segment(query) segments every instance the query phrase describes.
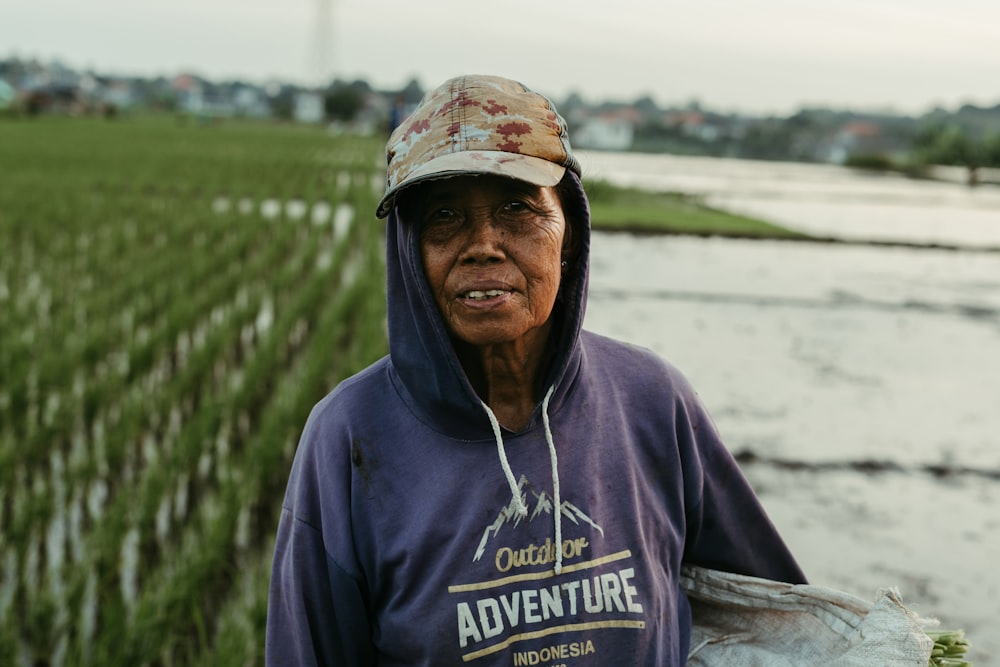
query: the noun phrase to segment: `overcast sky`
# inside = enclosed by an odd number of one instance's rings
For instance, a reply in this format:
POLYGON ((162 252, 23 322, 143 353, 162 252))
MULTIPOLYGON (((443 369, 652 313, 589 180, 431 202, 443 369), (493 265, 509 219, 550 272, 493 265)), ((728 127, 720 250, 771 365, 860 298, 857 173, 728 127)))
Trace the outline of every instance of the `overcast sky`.
POLYGON ((57 58, 71 66, 121 74, 148 75, 193 72, 214 79, 239 78, 259 82, 274 78, 304 83, 332 77, 363 78, 379 88, 398 88, 414 77, 427 89, 456 74, 493 73, 512 77, 559 100, 573 90, 592 102, 608 99, 631 100, 646 93, 663 106, 697 99, 706 107, 726 111, 789 113, 806 105, 922 112, 938 104, 950 109, 966 102, 990 106, 1000 103, 1000 0, 694 0, 682 3, 663 0, 512 0, 504 3, 469 0, 330 0, 325 42, 317 39, 321 0, 0 0, 0 57, 57 58))

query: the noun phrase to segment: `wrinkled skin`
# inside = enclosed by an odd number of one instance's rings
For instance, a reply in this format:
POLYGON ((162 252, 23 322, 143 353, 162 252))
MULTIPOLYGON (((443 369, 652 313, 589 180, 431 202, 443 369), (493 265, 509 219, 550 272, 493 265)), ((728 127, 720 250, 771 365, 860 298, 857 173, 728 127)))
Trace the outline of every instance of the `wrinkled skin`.
POLYGON ((539 374, 552 325, 552 313, 561 280, 563 260, 569 248, 570 232, 555 188, 535 186, 521 181, 491 176, 461 176, 424 183, 407 193, 404 203, 408 218, 420 224, 420 247, 427 282, 464 367, 478 393, 494 410, 502 424, 515 429, 526 423, 537 399, 539 374))

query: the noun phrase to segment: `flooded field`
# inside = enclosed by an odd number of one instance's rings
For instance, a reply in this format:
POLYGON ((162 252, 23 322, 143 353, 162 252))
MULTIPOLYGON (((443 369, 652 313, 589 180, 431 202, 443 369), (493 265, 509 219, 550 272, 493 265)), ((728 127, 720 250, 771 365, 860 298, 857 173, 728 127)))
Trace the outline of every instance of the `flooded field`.
POLYGON ((921 615, 939 617, 945 626, 964 628, 975 643, 970 656, 979 665, 999 664, 1000 584, 992 565, 1000 559, 1000 273, 999 253, 768 242, 597 234, 596 238, 587 327, 655 349, 689 376, 711 410, 725 438, 812 581, 872 599, 879 587, 898 586, 906 603, 921 615))
POLYGON ((939 618, 945 628, 965 628, 973 644, 969 657, 978 667, 1000 664, 1000 484, 1000 256, 1000 186, 967 187, 954 178, 947 182, 918 181, 891 174, 872 174, 831 166, 656 155, 585 153, 582 158, 585 175, 626 185, 701 195, 708 204, 810 233, 857 242, 845 245, 597 234, 596 238, 587 327, 652 348, 686 372, 706 402, 722 433, 811 580, 872 600, 879 587, 898 587, 907 605, 921 615, 939 618), (961 251, 863 245, 864 240, 952 246, 961 251))
POLYGON ((897 174, 867 172, 829 165, 624 153, 584 153, 581 158, 586 176, 622 184, 702 195, 708 204, 814 234, 861 240, 900 241, 966 246, 989 246, 1000 249, 1000 187, 992 184, 971 188, 961 183, 950 170, 938 170, 945 181, 916 180, 897 174))

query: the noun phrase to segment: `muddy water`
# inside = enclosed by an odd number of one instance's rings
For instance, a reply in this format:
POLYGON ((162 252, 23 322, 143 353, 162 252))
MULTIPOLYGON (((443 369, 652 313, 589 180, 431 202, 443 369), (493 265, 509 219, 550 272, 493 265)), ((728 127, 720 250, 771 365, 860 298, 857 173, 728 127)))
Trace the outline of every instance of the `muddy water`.
POLYGON ((730 448, 741 456, 745 471, 812 581, 872 599, 878 587, 897 586, 909 606, 922 615, 940 617, 944 626, 964 628, 973 640, 976 665, 1000 665, 1000 442, 1000 253, 934 250, 596 234, 587 328, 651 347, 686 372, 708 405, 730 448))
MULTIPOLYGON (((627 185, 702 195, 708 204, 812 233, 850 239, 904 241, 959 245, 988 245, 1000 248, 1000 187, 992 185, 969 188, 944 168, 937 169, 947 179, 939 182, 910 179, 896 174, 878 174, 828 165, 641 154, 582 152, 581 159, 586 176, 627 185)), ((1000 172, 993 170, 991 179, 1000 179, 1000 172)))

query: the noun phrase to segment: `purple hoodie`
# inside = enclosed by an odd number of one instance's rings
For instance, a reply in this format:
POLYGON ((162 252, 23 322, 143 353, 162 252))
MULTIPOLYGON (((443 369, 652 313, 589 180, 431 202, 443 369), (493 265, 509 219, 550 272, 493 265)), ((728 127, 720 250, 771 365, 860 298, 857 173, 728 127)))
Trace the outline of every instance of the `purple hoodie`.
POLYGON ((416 231, 393 211, 387 227, 387 291, 390 355, 343 383, 316 405, 307 423, 295 457, 278 530, 268 606, 266 650, 269 665, 630 665, 681 666, 688 654, 691 613, 678 581, 681 562, 794 583, 806 581, 719 436, 701 401, 682 375, 654 353, 582 330, 588 285, 590 229, 586 198, 575 175, 567 172, 574 185, 575 231, 583 240, 580 257, 565 279, 556 306, 555 342, 544 385, 546 397, 524 429, 515 433, 497 425, 466 379, 424 278, 416 231))

